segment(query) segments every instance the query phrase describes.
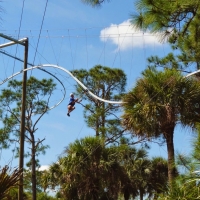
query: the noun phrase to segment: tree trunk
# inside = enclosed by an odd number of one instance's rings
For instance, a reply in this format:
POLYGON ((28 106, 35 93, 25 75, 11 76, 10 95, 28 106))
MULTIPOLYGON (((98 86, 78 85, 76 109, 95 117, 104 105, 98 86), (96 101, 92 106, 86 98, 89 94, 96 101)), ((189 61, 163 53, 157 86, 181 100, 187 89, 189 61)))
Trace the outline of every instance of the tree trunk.
POLYGON ((32 144, 31 153, 32 151, 31 160, 31 167, 32 171, 31 174, 32 190, 32 200, 36 200, 36 166, 35 153, 36 151, 35 146, 35 142, 34 135, 32 132, 31 136, 32 140, 31 139, 32 144))
MULTIPOLYGON (((106 137, 105 128, 105 104, 106 103, 102 102, 103 113, 102 114, 102 135, 104 139, 106 137)), ((105 99, 105 87, 103 84, 102 93, 102 98, 105 99)))
MULTIPOLYGON (((96 137, 99 137, 100 133, 99 135, 99 126, 100 126, 99 122, 99 118, 97 116, 96 119, 96 125, 95 123, 96 128, 95 126, 96 130, 95 129, 96 133, 96 137)), ((97 106, 98 108, 100 103, 98 101, 97 106)), ((97 113, 97 110, 96 111, 97 113)))
POLYGON ((143 190, 139 190, 140 200, 143 200, 143 190))
POLYGON ((100 120, 96 119, 96 137, 100 136, 99 135, 99 121, 100 120))
POLYGON ((168 178, 170 186, 172 186, 172 184, 176 174, 175 173, 175 166, 174 149, 173 137, 174 133, 174 127, 171 128, 170 127, 166 133, 164 133, 164 135, 166 139, 167 146, 168 158, 168 178))

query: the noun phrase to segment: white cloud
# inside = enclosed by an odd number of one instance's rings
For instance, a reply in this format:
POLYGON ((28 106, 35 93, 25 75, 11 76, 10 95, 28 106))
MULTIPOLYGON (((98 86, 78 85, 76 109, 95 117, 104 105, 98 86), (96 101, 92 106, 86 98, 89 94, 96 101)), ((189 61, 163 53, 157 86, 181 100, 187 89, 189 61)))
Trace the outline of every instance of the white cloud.
POLYGON ((43 165, 39 168, 39 172, 40 171, 48 170, 49 168, 49 166, 47 165, 43 165))
POLYGON ((161 41, 160 43, 158 35, 153 34, 148 32, 143 33, 143 32, 137 30, 131 25, 130 20, 126 20, 128 21, 125 21, 120 24, 111 24, 110 27, 104 28, 106 29, 101 30, 100 35, 100 37, 101 41, 106 42, 110 42, 118 47, 117 48, 116 50, 121 50, 123 51, 132 48, 140 47, 142 48, 146 46, 149 46, 162 45, 161 41))

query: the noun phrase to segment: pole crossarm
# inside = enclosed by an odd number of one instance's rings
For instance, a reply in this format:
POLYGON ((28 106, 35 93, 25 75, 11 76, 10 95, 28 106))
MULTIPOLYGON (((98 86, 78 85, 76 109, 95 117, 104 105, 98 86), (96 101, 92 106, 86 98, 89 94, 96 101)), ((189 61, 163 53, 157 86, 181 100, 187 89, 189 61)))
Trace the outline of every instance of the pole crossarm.
MULTIPOLYGON (((0 45, 0 48, 2 48, 16 44, 16 42, 14 41, 11 42, 3 44, 0 45)), ((18 40, 18 42, 23 42, 27 41, 27 38, 23 38, 23 39, 18 40)))
POLYGON ((27 45, 22 41, 26 41, 28 39, 26 38, 19 40, 17 40, 13 38, 8 36, 1 33, 0 32, 0 37, 2 37, 9 40, 13 41, 15 43, 20 44, 24 46, 27 45))

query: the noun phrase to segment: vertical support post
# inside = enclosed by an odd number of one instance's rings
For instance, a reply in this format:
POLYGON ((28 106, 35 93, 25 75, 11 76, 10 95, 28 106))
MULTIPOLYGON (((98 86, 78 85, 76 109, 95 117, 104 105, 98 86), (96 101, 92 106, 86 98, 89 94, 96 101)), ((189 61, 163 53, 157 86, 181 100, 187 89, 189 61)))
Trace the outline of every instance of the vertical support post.
MULTIPOLYGON (((24 158, 24 149, 25 131, 25 114, 26 96, 26 89, 27 75, 27 71, 25 71, 23 72, 22 89, 22 99, 21 112, 21 116, 20 133, 20 144, 19 161, 19 170, 21 170, 21 175, 19 181, 18 196, 18 200, 23 200, 23 176, 24 158)), ((27 69, 28 57, 28 37, 27 39, 24 43, 25 48, 24 53, 24 70, 27 69)))

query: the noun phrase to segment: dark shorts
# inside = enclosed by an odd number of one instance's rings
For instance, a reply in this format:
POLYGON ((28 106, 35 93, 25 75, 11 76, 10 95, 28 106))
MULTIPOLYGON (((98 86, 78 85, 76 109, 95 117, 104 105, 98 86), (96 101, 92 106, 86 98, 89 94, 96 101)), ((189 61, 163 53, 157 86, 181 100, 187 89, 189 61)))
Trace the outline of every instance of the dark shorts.
POLYGON ((74 103, 69 103, 68 105, 74 106, 76 104, 74 103))

